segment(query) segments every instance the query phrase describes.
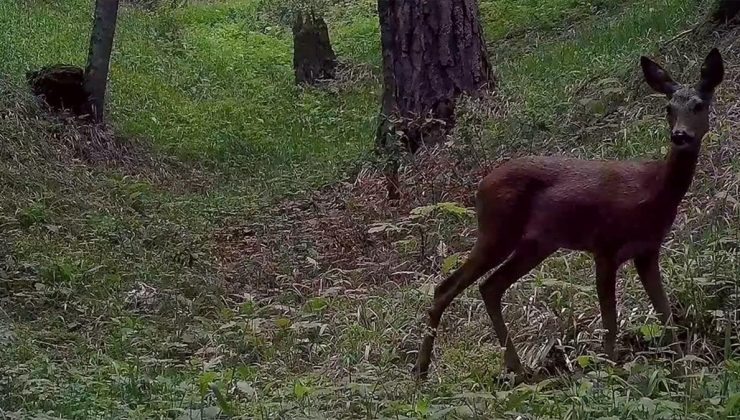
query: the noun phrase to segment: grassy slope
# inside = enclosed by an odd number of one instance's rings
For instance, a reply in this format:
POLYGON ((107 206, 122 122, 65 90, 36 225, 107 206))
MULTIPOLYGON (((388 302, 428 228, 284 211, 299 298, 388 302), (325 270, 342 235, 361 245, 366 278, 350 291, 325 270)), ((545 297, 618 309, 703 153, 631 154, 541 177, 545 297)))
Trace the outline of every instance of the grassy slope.
MULTIPOLYGON (((342 168, 340 164, 360 157, 371 144, 377 85, 371 81, 345 85, 340 94, 296 87, 292 82, 291 43, 288 32, 268 22, 258 23, 258 2, 228 1, 215 4, 203 3, 173 12, 155 14, 129 9, 123 11, 118 28, 117 51, 112 68, 112 116, 123 134, 151 138, 161 149, 187 159, 223 166, 236 167, 240 176, 253 175, 259 180, 299 172, 332 174, 342 168)), ((12 40, 0 50, 4 73, 20 85, 25 69, 58 62, 82 64, 85 59, 89 1, 73 0, 63 4, 45 3, 28 8, 22 3, 2 4, 4 39, 12 40)), ((365 45, 377 38, 377 30, 360 21, 356 27, 345 27, 345 36, 337 38, 336 49, 351 64, 378 47, 365 45)))
MULTIPOLYGON (((639 363, 627 381, 603 369, 585 377, 546 385, 536 393, 493 381, 499 367, 499 350, 490 343, 479 344, 480 330, 488 327, 473 293, 452 310, 448 321, 459 328, 440 339, 439 381, 417 386, 406 375, 408 357, 399 346, 416 346, 407 333, 417 327, 429 297, 413 287, 373 292, 366 297, 307 298, 290 292, 267 301, 251 302, 220 296, 210 234, 224 216, 244 214, 248 218, 271 196, 312 187, 331 178, 368 150, 376 106, 377 76, 341 85, 338 94, 292 86, 289 37, 268 23, 258 23, 259 5, 255 2, 227 1, 158 14, 127 10, 122 14, 111 93, 113 117, 120 132, 153 140, 159 150, 227 171, 233 184, 205 193, 184 192, 160 185, 146 176, 122 176, 118 171, 55 163, 54 150, 46 150, 47 133, 65 130, 40 122, 0 119, 3 148, 0 249, 12 255, 0 266, 0 274, 8 278, 1 290, 0 343, 7 348, 0 356, 0 410, 48 411, 63 417, 119 416, 149 418, 218 404, 209 382, 222 389, 235 412, 247 415, 275 413, 290 417, 309 416, 319 410, 338 415, 396 415, 515 413, 580 417, 592 414, 642 417, 647 412, 684 413, 721 412, 738 390, 738 364, 710 369, 701 379, 677 381, 668 377, 663 362, 639 363), (137 311, 123 299, 143 284, 152 285, 166 297, 154 311, 137 311), (298 329, 283 328, 287 320, 313 322, 298 329), (283 303, 297 308, 286 314, 283 303)), ((597 80, 616 90, 622 101, 631 101, 628 84, 636 57, 694 22, 699 12, 691 0, 625 1, 622 8, 605 1, 562 0, 534 1, 484 0, 484 22, 499 69, 502 97, 511 104, 504 119, 487 121, 486 148, 507 153, 546 149, 558 138, 557 148, 581 155, 619 157, 660 153, 660 125, 645 116, 583 133, 611 103, 598 91, 580 89, 583 80, 597 80), (584 95, 595 98, 597 113, 581 101, 584 95)), ((88 1, 0 3, 0 38, 0 71, 18 86, 25 68, 53 62, 80 62, 84 59, 88 1)), ((377 29, 370 1, 349 8, 332 10, 332 28, 338 52, 352 69, 378 71, 377 29)), ((589 284, 588 261, 578 256, 552 261, 535 275, 540 292, 557 290, 541 287, 564 274, 589 284)), ((681 267, 681 259, 669 261, 667 269, 690 304, 703 302, 699 289, 681 285, 698 276, 696 267, 681 267)), ((698 261, 732 271, 736 259, 719 260, 719 252, 698 261)), ((574 311, 567 298, 592 299, 565 289, 558 311, 574 311)), ((712 223, 704 232, 726 235, 726 226, 712 223)), ((9 97, 2 107, 12 109, 27 98, 9 97)))

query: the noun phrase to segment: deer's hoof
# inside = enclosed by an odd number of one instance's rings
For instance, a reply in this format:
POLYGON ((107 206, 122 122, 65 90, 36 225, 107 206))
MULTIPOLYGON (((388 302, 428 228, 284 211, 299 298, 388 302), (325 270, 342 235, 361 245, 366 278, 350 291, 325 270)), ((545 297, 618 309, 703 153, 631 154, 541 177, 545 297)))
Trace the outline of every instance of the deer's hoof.
POLYGON ((529 369, 522 365, 520 359, 516 356, 505 355, 504 371, 505 375, 513 379, 515 385, 525 382, 530 382, 533 376, 533 372, 529 369))
POLYGON ((520 374, 527 372, 527 369, 525 369, 518 358, 513 358, 511 359, 507 359, 505 363, 505 370, 507 373, 520 374))
POLYGON ((507 372, 503 375, 502 374, 502 379, 505 378, 512 384, 516 386, 523 383, 527 383, 529 384, 536 383, 542 380, 542 375, 530 369, 526 368, 521 368, 517 371, 513 371, 507 368, 507 372))
POLYGON ((417 380, 424 380, 428 377, 428 373, 429 367, 427 366, 423 366, 417 362, 411 371, 412 376, 417 380))

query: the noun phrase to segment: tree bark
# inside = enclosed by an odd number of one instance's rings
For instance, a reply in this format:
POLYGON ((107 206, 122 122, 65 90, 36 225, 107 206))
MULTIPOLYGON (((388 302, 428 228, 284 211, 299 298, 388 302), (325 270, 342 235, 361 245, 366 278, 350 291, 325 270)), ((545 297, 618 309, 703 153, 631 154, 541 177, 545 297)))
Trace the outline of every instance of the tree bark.
POLYGON ((294 47, 294 61, 295 79, 297 84, 315 84, 323 80, 334 79, 337 63, 336 56, 331 45, 327 26, 323 18, 312 13, 298 13, 293 27, 294 47))
POLYGON ((388 156, 389 162, 386 167, 388 179, 389 198, 397 198, 399 194, 397 189, 398 153, 403 147, 414 153, 420 146, 442 140, 448 131, 455 126, 455 100, 463 93, 474 94, 482 89, 491 87, 493 80, 478 15, 476 0, 379 0, 378 4, 383 58, 384 85, 379 128, 376 134, 377 147, 388 156))
POLYGON ((735 18, 740 12, 740 0, 718 0, 712 15, 712 19, 715 23, 722 24, 727 23, 735 18))
POLYGON ((85 72, 85 90, 89 96, 90 111, 95 121, 100 122, 104 121, 105 99, 110 62, 117 19, 119 0, 96 0, 93 25, 91 35, 87 66, 85 72))

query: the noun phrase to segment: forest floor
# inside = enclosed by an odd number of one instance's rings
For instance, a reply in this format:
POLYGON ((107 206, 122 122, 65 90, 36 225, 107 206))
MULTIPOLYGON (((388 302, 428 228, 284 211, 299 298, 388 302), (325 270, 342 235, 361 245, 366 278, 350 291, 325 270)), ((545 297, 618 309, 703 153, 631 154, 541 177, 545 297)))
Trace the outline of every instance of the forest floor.
POLYGON ((740 344, 738 324, 740 256, 740 75, 740 31, 724 28, 688 30, 703 17, 706 7, 693 0, 482 0, 481 13, 499 85, 490 98, 464 101, 448 144, 407 159, 402 169, 402 200, 390 204, 371 152, 380 81, 377 20, 371 0, 332 7, 327 19, 342 65, 339 80, 319 88, 298 88, 292 82, 289 30, 281 26, 269 1, 196 2, 177 9, 123 7, 112 71, 111 128, 93 129, 45 116, 23 90, 24 70, 55 62, 81 63, 85 56, 89 1, 72 0, 60 3, 0 3, 0 213, 0 418, 382 418, 729 418, 740 415, 740 344), (697 176, 664 249, 661 264, 667 288, 687 326, 688 357, 676 361, 661 345, 662 330, 632 267, 626 266, 619 276, 620 361, 602 359, 600 319, 589 255, 559 252, 512 287, 505 297, 505 315, 524 362, 548 375, 544 382, 517 384, 501 372, 501 353, 476 287, 461 295, 445 313, 428 381, 418 382, 410 376, 433 286, 463 261, 476 235, 471 208, 476 183, 491 167, 508 158, 535 153, 602 159, 663 158, 667 149, 662 97, 650 93, 640 77, 639 55, 655 57, 680 81, 694 82, 702 59, 712 46, 718 46, 726 59, 726 78, 717 95, 712 134, 706 138, 697 176))

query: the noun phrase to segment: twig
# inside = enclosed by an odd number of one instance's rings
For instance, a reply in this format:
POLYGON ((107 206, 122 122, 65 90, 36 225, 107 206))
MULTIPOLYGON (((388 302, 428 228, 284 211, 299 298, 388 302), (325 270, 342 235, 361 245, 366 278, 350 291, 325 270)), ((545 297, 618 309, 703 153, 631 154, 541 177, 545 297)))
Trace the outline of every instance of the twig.
POLYGON ((694 32, 707 22, 703 21, 694 25, 694 26, 679 33, 663 43, 660 47, 660 50, 663 50, 666 46, 685 36, 694 32))

